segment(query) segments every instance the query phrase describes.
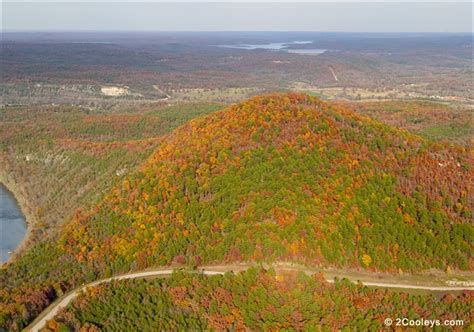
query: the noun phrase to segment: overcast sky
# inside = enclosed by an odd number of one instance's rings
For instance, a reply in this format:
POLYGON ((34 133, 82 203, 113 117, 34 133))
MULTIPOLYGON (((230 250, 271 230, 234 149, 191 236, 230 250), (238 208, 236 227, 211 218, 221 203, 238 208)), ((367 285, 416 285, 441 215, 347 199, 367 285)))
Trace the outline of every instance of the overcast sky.
POLYGON ((273 2, 256 3, 246 2, 234 3, 228 2, 200 3, 196 1, 167 3, 163 2, 121 2, 111 1, 95 2, 91 1, 27 2, 16 0, 2 3, 2 30, 7 31, 340 31, 363 32, 472 32, 472 5, 470 1, 459 2, 449 1, 435 3, 429 2, 393 2, 383 1, 358 2, 354 1, 338 2, 295 3, 273 2))

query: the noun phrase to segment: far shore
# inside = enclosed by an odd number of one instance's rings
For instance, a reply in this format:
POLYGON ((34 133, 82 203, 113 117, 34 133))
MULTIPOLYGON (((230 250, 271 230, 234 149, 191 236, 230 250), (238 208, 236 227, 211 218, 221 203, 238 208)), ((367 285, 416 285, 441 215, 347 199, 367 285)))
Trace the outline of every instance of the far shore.
POLYGON ((12 193, 18 204, 23 215, 24 215, 27 226, 27 229, 25 235, 22 240, 11 254, 8 260, 2 264, 7 264, 11 263, 17 259, 21 254, 29 248, 33 239, 33 230, 37 222, 34 212, 34 207, 30 203, 23 187, 15 182, 13 178, 4 172, 0 170, 0 183, 4 185, 6 189, 12 193))

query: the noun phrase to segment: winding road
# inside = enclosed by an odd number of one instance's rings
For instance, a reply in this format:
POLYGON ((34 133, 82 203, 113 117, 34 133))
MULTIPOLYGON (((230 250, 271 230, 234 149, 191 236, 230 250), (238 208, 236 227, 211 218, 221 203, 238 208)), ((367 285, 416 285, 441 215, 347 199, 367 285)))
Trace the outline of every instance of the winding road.
MULTIPOLYGON (((96 281, 82 286, 65 295, 60 301, 56 301, 43 311, 43 314, 46 310, 48 312, 36 321, 34 321, 30 326, 25 329, 25 331, 40 331, 46 325, 47 321, 53 319, 60 310, 68 305, 74 299, 88 288, 96 286, 100 284, 110 282, 116 280, 121 280, 141 278, 163 276, 171 275, 174 271, 172 268, 167 270, 160 270, 139 272, 126 274, 96 281)), ((202 270, 202 273, 206 275, 222 275, 226 272, 202 270)))
MULTIPOLYGON (((138 272, 132 272, 125 274, 103 279, 87 284, 83 285, 68 293, 48 306, 24 331, 39 331, 44 328, 47 322, 55 317, 61 309, 65 307, 73 300, 88 288, 116 280, 121 280, 152 277, 167 276, 173 273, 174 269, 157 269, 138 272)), ((429 285, 395 283, 369 282, 370 281, 354 280, 345 276, 341 276, 341 278, 346 278, 355 283, 361 282, 366 286, 388 288, 392 288, 415 289, 431 291, 460 291, 469 290, 474 291, 474 287, 435 286, 429 285)), ((200 267, 195 273, 201 273, 205 275, 222 275, 228 272, 236 272, 243 271, 254 265, 224 265, 220 266, 200 267)), ((318 272, 312 270, 294 266, 289 267, 276 267, 278 270, 285 271, 303 272, 310 275, 318 272)), ((334 279, 326 278, 326 282, 335 283, 334 279)), ((188 271, 191 273, 194 271, 188 271)))

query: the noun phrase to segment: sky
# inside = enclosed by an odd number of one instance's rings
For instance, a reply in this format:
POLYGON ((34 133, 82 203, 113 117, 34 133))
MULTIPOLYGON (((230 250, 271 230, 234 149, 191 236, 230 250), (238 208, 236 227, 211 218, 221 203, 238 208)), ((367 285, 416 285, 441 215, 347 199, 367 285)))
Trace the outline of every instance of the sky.
POLYGON ((473 10, 471 1, 418 2, 400 1, 369 1, 365 2, 349 1, 314 2, 306 1, 301 2, 267 1, 257 3, 252 1, 240 2, 226 1, 222 2, 177 1, 171 2, 151 1, 141 2, 135 1, 121 2, 106 0, 101 2, 87 1, 37 1, 11 0, 2 2, 1 11, 1 31, 331 31, 354 32, 472 32, 473 26, 472 20, 473 10))

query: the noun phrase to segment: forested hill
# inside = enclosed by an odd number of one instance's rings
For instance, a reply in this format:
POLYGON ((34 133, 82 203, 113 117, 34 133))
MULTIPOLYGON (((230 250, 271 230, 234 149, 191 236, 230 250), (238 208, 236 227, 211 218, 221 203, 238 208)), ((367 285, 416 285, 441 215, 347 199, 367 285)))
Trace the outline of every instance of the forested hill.
POLYGON ((56 288, 69 288, 78 283, 119 272, 159 265, 244 261, 293 261, 315 266, 357 267, 388 271, 413 271, 430 268, 447 269, 473 269, 472 245, 474 239, 471 221, 472 198, 469 194, 473 178, 473 159, 464 148, 436 144, 303 94, 276 94, 253 98, 219 112, 192 120, 169 135, 139 172, 123 181, 92 211, 80 213, 66 226, 58 243, 48 243, 40 246, 4 271, 2 277, 17 280, 10 283, 13 293, 28 293, 15 299, 9 294, 12 311, 18 311, 14 303, 24 301, 35 292, 46 292, 56 282, 56 288), (27 284, 33 281, 37 284, 34 290, 27 284))
POLYGON ((359 266, 382 270, 436 268, 473 268, 471 245, 473 237, 470 212, 472 207, 467 194, 472 178, 472 161, 464 151, 441 147, 302 94, 289 94, 257 97, 207 117, 194 120, 174 132, 135 176, 125 181, 90 215, 78 218, 67 231, 62 246, 79 261, 104 269, 119 270, 132 265, 140 269, 151 264, 190 263, 243 260, 297 260, 313 265, 359 266))

